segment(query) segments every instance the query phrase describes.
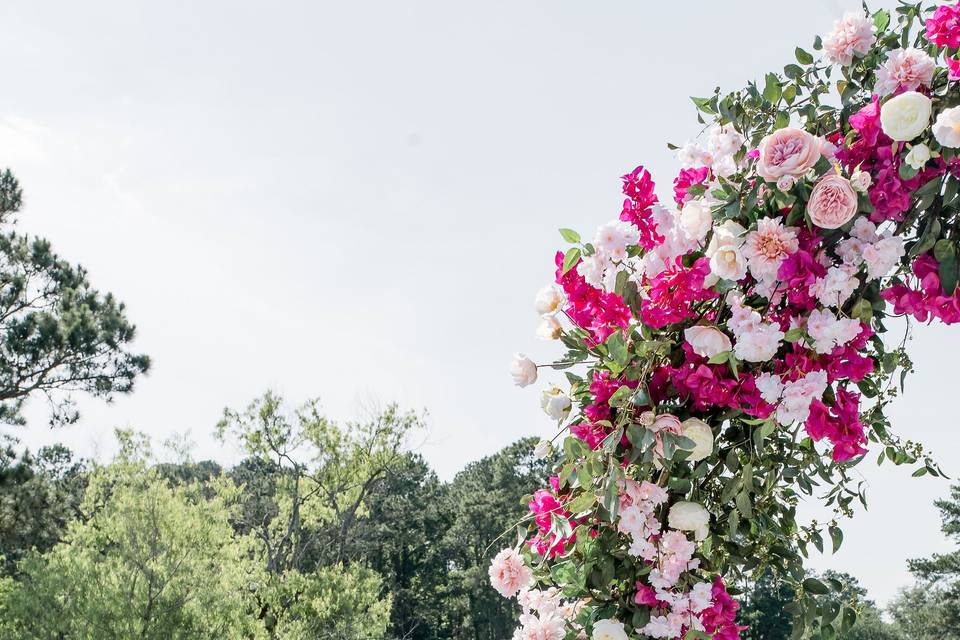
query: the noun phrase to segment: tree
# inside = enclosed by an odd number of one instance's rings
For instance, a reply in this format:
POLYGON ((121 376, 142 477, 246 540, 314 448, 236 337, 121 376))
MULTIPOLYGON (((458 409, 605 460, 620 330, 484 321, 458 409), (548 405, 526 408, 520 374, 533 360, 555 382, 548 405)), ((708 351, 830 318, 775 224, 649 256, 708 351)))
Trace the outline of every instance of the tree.
MULTIPOLYGON (((934 554, 928 558, 912 559, 907 562, 912 573, 925 584, 905 594, 906 602, 923 594, 925 599, 934 601, 937 611, 937 617, 943 620, 949 629, 960 629, 960 549, 944 554, 934 554)), ((960 484, 951 486, 949 498, 934 501, 941 514, 941 528, 946 537, 956 543, 960 543, 960 484)))
POLYGON ((795 594, 793 589, 787 584, 779 579, 772 571, 768 570, 759 579, 752 583, 741 598, 741 606, 738 620, 740 624, 748 626, 748 631, 743 635, 751 640, 785 640, 790 637, 793 627, 790 616, 785 614, 784 609, 794 600, 795 594))
POLYGON ((500 597, 490 588, 487 573, 490 561, 499 549, 496 542, 505 534, 511 545, 516 537, 514 527, 523 516, 529 513, 526 505, 531 493, 547 484, 548 462, 534 459, 533 450, 536 440, 528 437, 518 441, 493 455, 467 465, 454 479, 447 493, 447 504, 452 520, 444 541, 449 553, 450 563, 448 608, 456 617, 451 621, 450 638, 478 640, 498 640, 511 636, 515 625, 516 612, 510 602, 500 597))
POLYGON ((59 541, 69 522, 78 516, 87 481, 85 464, 74 461, 69 450, 60 445, 41 448, 35 456, 27 450, 17 453, 15 439, 9 437, 0 451, 0 558, 0 576, 14 573, 16 564, 32 549, 46 551, 59 541))
POLYGON ((929 584, 902 589, 887 609, 906 640, 958 640, 960 636, 956 626, 952 626, 953 604, 942 588, 929 584))
POLYGON ((19 564, 20 576, 0 583, 0 634, 3 638, 40 640, 68 638, 78 640, 174 639, 195 640, 251 637, 255 627, 250 616, 242 615, 248 604, 244 593, 248 577, 241 547, 232 540, 227 508, 222 500, 205 498, 195 484, 171 487, 140 461, 122 460, 94 473, 83 507, 90 518, 72 522, 64 539, 46 553, 32 552, 19 564))
MULTIPOLYGON (((131 392, 136 377, 147 372, 150 362, 146 355, 132 353, 126 349, 135 337, 135 326, 126 318, 124 305, 116 301, 110 293, 102 294, 91 286, 84 268, 72 265, 54 254, 48 241, 19 234, 12 230, 0 231, 0 422, 24 424, 22 410, 26 399, 35 395, 46 397, 51 410, 50 424, 73 423, 80 417, 73 405, 72 393, 81 392, 109 400, 114 394, 131 392)), ((22 206, 22 191, 16 179, 7 169, 0 176, 0 227, 10 224, 12 217, 22 206)))
MULTIPOLYGON (((243 499, 244 487, 240 487, 235 518, 238 531, 244 531, 253 554, 261 564, 266 578, 257 591, 258 615, 272 637, 283 637, 284 629, 303 627, 316 613, 307 606, 312 593, 321 588, 318 567, 347 567, 360 558, 352 542, 357 535, 371 496, 403 458, 402 450, 407 434, 421 425, 417 415, 400 412, 393 404, 366 421, 338 425, 321 415, 318 401, 310 401, 289 415, 285 413, 282 398, 268 392, 241 412, 227 409, 217 428, 218 438, 238 441, 251 460, 241 476, 253 480, 253 500, 243 499), (265 473, 262 478, 248 472, 252 470, 265 473)), ((389 614, 389 596, 385 616, 380 626, 380 606, 354 610, 358 620, 367 621, 364 638, 378 638, 384 634, 389 614)), ((368 586, 373 583, 360 567, 350 567, 344 578, 352 576, 368 586)))

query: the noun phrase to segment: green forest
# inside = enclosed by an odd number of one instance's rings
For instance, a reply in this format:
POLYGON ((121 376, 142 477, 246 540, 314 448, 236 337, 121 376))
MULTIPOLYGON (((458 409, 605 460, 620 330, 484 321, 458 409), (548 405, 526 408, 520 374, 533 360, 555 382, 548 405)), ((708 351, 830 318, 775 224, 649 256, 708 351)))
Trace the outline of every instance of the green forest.
MULTIPOLYGON (((517 611, 488 586, 488 562, 527 514, 530 494, 547 483, 551 461, 534 456, 536 440, 529 437, 468 465, 444 483, 411 444, 425 427, 423 416, 391 404, 347 424, 328 420, 316 399, 297 406, 268 391, 245 407, 225 409, 221 420, 210 427, 217 440, 243 451, 242 461, 228 468, 209 460, 194 460, 189 445, 153 443, 146 433, 116 430, 117 454, 110 460, 83 460, 62 445, 28 451, 16 434, 47 425, 28 423, 23 412, 28 401, 48 408, 49 427, 79 429, 76 399, 81 396, 105 399, 133 392, 136 380, 150 369, 150 358, 132 349, 136 331, 122 303, 94 288, 84 270, 57 256, 48 241, 18 232, 16 217, 23 201, 20 186, 9 170, 0 175, 0 416, 5 426, 0 456, 0 638, 7 640, 235 639, 506 640, 513 636, 517 611)), ((834 572, 819 576, 856 596, 860 614, 847 639, 943 639, 960 626, 960 551, 911 562, 917 581, 882 612, 853 576, 834 572)), ((766 640, 791 638, 789 609, 793 594, 770 572, 732 587, 740 598, 745 637, 766 640)), ((960 543, 960 486, 939 504, 945 535, 960 543)))

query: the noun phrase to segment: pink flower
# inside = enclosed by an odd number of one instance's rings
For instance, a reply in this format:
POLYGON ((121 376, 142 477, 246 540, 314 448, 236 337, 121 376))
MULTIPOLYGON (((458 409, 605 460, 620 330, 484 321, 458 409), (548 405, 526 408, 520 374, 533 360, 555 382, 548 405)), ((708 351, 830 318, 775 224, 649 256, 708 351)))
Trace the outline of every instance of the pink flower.
POLYGON ((960 5, 942 5, 937 8, 932 17, 926 21, 926 36, 929 41, 940 47, 960 48, 960 5))
POLYGON ((623 204, 620 219, 633 224, 640 231, 639 244, 647 250, 653 249, 664 241, 664 237, 657 232, 657 225, 652 210, 658 201, 655 191, 655 185, 648 171, 643 166, 639 166, 621 178, 623 182, 623 192, 627 197, 623 204))
POLYGON ((728 594, 722 579, 718 575, 711 590, 712 600, 712 606, 702 611, 699 616, 707 632, 713 636, 714 640, 740 640, 739 632, 746 629, 746 627, 736 625, 736 616, 740 604, 728 594))
POLYGON ((807 212, 812 222, 819 227, 826 229, 836 229, 847 223, 858 211, 858 198, 850 183, 846 178, 834 173, 827 173, 816 185, 812 191, 807 206, 807 212))
POLYGON ((921 49, 911 48, 891 50, 887 54, 887 59, 877 71, 877 80, 875 86, 879 95, 887 95, 902 91, 914 91, 921 86, 929 87, 936 67, 935 60, 921 49))
POLYGON ((953 81, 960 80, 960 59, 946 57, 944 61, 948 70, 948 80, 953 81))
POLYGON ((824 40, 824 49, 828 58, 832 63, 847 66, 851 65, 855 56, 862 56, 869 52, 874 40, 875 26, 872 20, 861 12, 847 12, 841 20, 835 22, 833 30, 824 40))
POLYGON ((699 167, 697 168, 687 168, 681 169, 679 175, 674 181, 674 196, 676 204, 681 205, 692 197, 687 192, 690 186, 702 184, 707 179, 709 171, 708 167, 699 167))
POLYGON ((712 299, 718 296, 715 292, 704 287, 704 280, 710 272, 709 259, 699 258, 689 269, 678 264, 659 273, 651 279, 647 297, 641 304, 641 316, 644 322, 654 328, 659 328, 694 317, 693 306, 695 302, 712 299))
POLYGON ((780 177, 788 175, 798 178, 806 174, 820 159, 827 148, 825 141, 801 129, 786 127, 765 136, 758 145, 759 155, 756 166, 756 173, 766 180, 776 182, 780 177))
POLYGON ((492 586, 504 597, 513 597, 523 588, 528 586, 532 580, 532 570, 526 566, 522 558, 515 550, 507 548, 500 551, 492 561, 488 573, 492 586))
POLYGON ((836 390, 836 397, 833 407, 829 407, 819 400, 815 400, 811 403, 809 416, 805 426, 806 431, 814 441, 818 441, 826 437, 833 445, 833 459, 838 462, 845 461, 867 452, 864 446, 867 442, 863 427, 859 419, 859 395, 844 389, 836 390))
POLYGON ((785 227, 781 221, 773 218, 760 218, 758 222, 757 230, 750 232, 746 237, 743 249, 744 254, 747 259, 751 273, 759 280, 768 279, 775 277, 781 263, 791 254, 797 251, 798 247, 797 235, 794 229, 790 227, 785 227))

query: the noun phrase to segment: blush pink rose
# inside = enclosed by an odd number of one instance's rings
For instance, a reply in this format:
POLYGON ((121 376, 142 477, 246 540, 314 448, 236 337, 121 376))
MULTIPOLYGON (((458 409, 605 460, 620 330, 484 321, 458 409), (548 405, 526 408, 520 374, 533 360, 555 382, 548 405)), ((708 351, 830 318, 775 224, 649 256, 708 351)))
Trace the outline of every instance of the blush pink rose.
POLYGON ((830 173, 823 177, 814 187, 807 205, 807 211, 812 222, 820 228, 829 229, 839 228, 853 218, 858 209, 858 200, 857 195, 849 181, 845 178, 834 173, 830 173))
POLYGON ((758 147, 759 155, 756 165, 756 173, 766 180, 774 182, 784 176, 801 177, 815 165, 826 149, 826 142, 801 129, 786 127, 774 132, 763 138, 758 147))

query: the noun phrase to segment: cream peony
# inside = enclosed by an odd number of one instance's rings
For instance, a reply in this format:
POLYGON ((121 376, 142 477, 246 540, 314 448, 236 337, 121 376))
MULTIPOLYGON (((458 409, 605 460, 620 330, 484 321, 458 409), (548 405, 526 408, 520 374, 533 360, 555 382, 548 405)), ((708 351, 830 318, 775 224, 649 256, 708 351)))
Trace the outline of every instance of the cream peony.
POLYGON ((880 114, 881 126, 883 132, 895 141, 908 141, 912 140, 922 133, 927 127, 931 118, 932 103, 929 97, 915 91, 907 91, 892 98, 882 105, 880 114))
POLYGON ((563 290, 556 284, 551 283, 545 286, 537 292, 534 305, 537 312, 542 315, 555 313, 559 311, 565 301, 565 296, 563 290))
POLYGON ((694 532, 696 540, 704 540, 709 533, 709 526, 710 513, 701 505, 695 502, 681 501, 674 504, 670 509, 668 515, 668 523, 671 528, 681 531, 694 532))
POLYGON ((536 334, 540 339, 553 340, 560 338, 562 331, 562 326, 555 316, 551 315, 544 315, 537 329, 536 334))
MULTIPOLYGON (((704 255, 710 260, 711 277, 734 281, 739 281, 747 274, 748 262, 741 249, 744 242, 745 228, 733 220, 727 220, 722 224, 714 227, 713 234, 704 255)), ((708 282, 708 287, 712 284, 708 282)))
POLYGON ((720 353, 732 350, 732 344, 730 338, 716 327, 701 325, 690 327, 684 331, 684 336, 686 340, 691 346, 696 354, 708 358, 712 358, 720 353))
POLYGON ((941 146, 951 148, 960 148, 960 106, 950 108, 946 109, 937 116, 936 121, 932 128, 934 137, 941 146))
POLYGON ((537 367, 535 363, 521 353, 515 355, 510 367, 510 373, 516 386, 525 387, 534 383, 537 379, 537 367))
POLYGON ((543 391, 541 395, 541 407, 548 416, 557 421, 563 420, 569 414, 571 406, 571 400, 559 387, 553 387, 543 391))
POLYGON ((702 199, 698 199, 685 203, 680 211, 680 226, 690 239, 699 243, 703 241, 710 230, 712 226, 713 221, 710 202, 702 199))
POLYGON ((714 447, 714 438, 712 430, 706 423, 697 418, 689 418, 682 423, 683 427, 681 435, 694 441, 695 445, 693 450, 686 459, 690 462, 697 462, 707 458, 712 454, 714 447))
POLYGON ((592 640, 629 640, 623 623, 612 619, 598 621, 594 623, 593 628, 592 640))

